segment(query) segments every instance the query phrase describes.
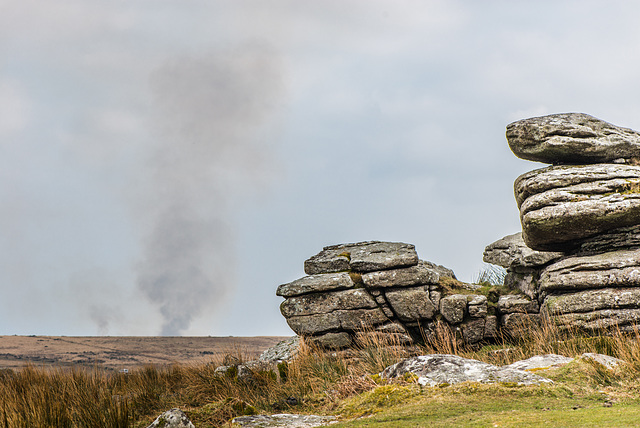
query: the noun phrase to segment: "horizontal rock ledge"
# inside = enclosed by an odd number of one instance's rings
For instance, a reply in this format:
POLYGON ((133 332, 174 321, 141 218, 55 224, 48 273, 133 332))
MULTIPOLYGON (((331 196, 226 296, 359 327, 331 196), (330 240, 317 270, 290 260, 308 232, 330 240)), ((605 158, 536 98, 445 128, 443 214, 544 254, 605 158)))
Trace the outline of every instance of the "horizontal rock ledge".
POLYGON ((287 318, 295 316, 325 314, 340 309, 346 310, 357 309, 369 309, 378 307, 375 301, 364 289, 349 290, 305 295, 289 298, 280 304, 281 314, 287 318))
POLYGON ((356 286, 348 272, 341 273, 337 273, 310 275, 280 286, 277 288, 276 295, 284 297, 290 297, 313 293, 351 289, 356 286))
POLYGON ((542 270, 539 281, 540 290, 551 293, 555 291, 563 291, 568 292, 589 289, 617 287, 640 287, 640 250, 620 250, 611 252, 587 256, 568 257, 552 264, 542 270))
POLYGON ((640 309, 606 309, 591 312, 566 314, 553 316, 551 319, 561 330, 579 330, 591 332, 603 332, 607 330, 614 329, 626 332, 632 332, 636 331, 640 322, 640 309))
POLYGON ((636 288, 612 288, 589 290, 557 295, 551 295, 547 296, 543 305, 548 314, 553 315, 572 313, 592 312, 597 310, 610 309, 636 309, 640 308, 640 287, 636 288))

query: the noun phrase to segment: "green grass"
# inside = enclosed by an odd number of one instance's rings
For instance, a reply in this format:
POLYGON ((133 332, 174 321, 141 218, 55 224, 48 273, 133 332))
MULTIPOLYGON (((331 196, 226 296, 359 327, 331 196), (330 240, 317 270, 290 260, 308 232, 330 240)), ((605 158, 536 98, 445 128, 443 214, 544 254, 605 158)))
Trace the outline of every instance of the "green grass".
MULTIPOLYGON (((574 397, 561 391, 545 390, 551 396, 539 396, 533 390, 531 395, 524 394, 520 391, 508 391, 496 386, 471 393, 460 393, 456 391, 442 391, 438 396, 428 393, 415 397, 410 401, 352 421, 333 425, 337 428, 344 427, 425 427, 429 426, 448 427, 529 427, 534 426, 563 427, 578 426, 611 427, 618 426, 622 427, 637 426, 640 409, 640 402, 631 402, 605 407, 605 400, 586 397, 574 397)), ((527 387, 535 389, 539 387, 527 387)))

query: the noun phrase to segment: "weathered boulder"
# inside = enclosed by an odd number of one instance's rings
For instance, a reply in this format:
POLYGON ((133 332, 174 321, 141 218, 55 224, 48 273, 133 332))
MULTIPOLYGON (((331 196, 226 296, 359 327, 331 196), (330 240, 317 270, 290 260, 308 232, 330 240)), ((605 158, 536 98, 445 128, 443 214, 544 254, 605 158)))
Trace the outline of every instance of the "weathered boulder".
POLYGON ((523 370, 499 367, 486 363, 453 355, 443 354, 433 354, 410 358, 388 367, 380 374, 382 378, 392 378, 403 377, 407 372, 418 376, 417 382, 422 385, 433 386, 448 384, 455 384, 468 381, 473 382, 487 383, 506 382, 527 385, 546 383, 553 383, 550 380, 523 370))
POLYGON ((298 352, 300 344, 300 340, 299 336, 294 336, 290 338, 282 341, 272 347, 265 350, 259 357, 259 361, 272 362, 290 361, 298 352))
POLYGON ((467 300, 468 296, 463 294, 455 294, 442 298, 440 301, 440 312, 445 319, 447 321, 451 324, 459 324, 464 318, 467 308, 467 300))
POLYGON ((530 248, 526 245, 522 237, 522 232, 506 236, 486 247, 483 256, 483 261, 489 263, 501 266, 505 268, 520 267, 529 268, 542 266, 547 264, 562 257, 565 254, 561 252, 555 252, 537 251, 530 248))
POLYGON ((174 408, 163 413, 155 419, 153 423, 146 428, 195 428, 194 426, 185 413, 181 409, 174 408))
POLYGON ((499 312, 504 314, 515 313, 539 313, 539 307, 538 302, 523 296, 515 295, 503 295, 498 298, 497 308, 499 312))
POLYGON ((414 246, 410 244, 374 241, 370 241, 352 244, 343 244, 325 247, 323 251, 304 262, 305 273, 309 274, 330 273, 350 270, 356 272, 365 272, 417 265, 419 260, 414 246))
MULTIPOLYGON (((525 360, 518 361, 503 367, 531 371, 536 371, 561 367, 576 360, 577 359, 555 354, 546 354, 544 355, 537 355, 525 360)), ((624 361, 607 355, 596 353, 584 353, 577 358, 583 360, 588 360, 596 362, 602 365, 608 369, 612 370, 624 363, 624 361)))
POLYGON ((483 295, 471 295, 467 300, 467 312, 471 318, 485 318, 488 313, 488 304, 487 297, 483 295))
POLYGON ((537 355, 530 358, 512 363, 502 367, 522 370, 537 370, 561 367, 575 360, 572 358, 556 354, 546 354, 544 355, 537 355))
POLYGON ((399 289, 386 292, 386 298, 394 312, 401 321, 407 322, 418 321, 428 319, 432 319, 437 312, 437 310, 429 298, 428 290, 423 287, 415 287, 413 288, 399 289))
POLYGON ((596 353, 583 353, 579 358, 583 360, 592 361, 602 365, 606 368, 610 370, 614 370, 621 365, 625 364, 625 361, 617 358, 602 354, 596 353))
POLYGON ((325 426, 336 422, 337 417, 331 416, 301 415, 295 414, 275 414, 273 415, 265 415, 245 416, 237 417, 232 420, 232 424, 239 427, 248 428, 311 428, 325 426))
POLYGON ((554 164, 582 164, 612 162, 617 160, 624 161, 630 161, 640 157, 640 134, 633 130, 613 125, 589 115, 581 113, 563 113, 525 119, 512 123, 507 126, 506 136, 510 147, 514 154, 523 159, 554 164))
POLYGON ((569 251, 580 245, 578 241, 615 229, 640 224, 640 166, 604 164, 578 166, 555 166, 532 171, 522 175, 515 181, 515 189, 523 230, 523 238, 527 246, 533 249, 543 251, 569 251))
POLYGON ((546 267, 540 274, 540 290, 548 292, 562 290, 569 292, 579 290, 598 288, 640 286, 640 250, 621 250, 588 256, 570 257, 556 262, 546 267))

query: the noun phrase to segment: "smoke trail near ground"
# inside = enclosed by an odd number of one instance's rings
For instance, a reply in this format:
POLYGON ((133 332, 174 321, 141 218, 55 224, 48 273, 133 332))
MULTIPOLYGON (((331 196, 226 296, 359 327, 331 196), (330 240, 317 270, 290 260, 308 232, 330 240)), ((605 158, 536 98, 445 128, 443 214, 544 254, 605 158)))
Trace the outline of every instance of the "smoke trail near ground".
POLYGON ((154 99, 154 123, 158 133, 156 146, 149 161, 142 190, 146 233, 142 258, 137 266, 138 287, 159 309, 163 317, 162 335, 179 335, 203 310, 214 311, 222 303, 232 287, 235 264, 231 204, 251 187, 262 184, 263 177, 270 169, 268 159, 271 154, 261 133, 265 124, 270 119, 282 92, 281 71, 275 54, 266 47, 253 44, 229 51, 197 56, 183 56, 169 60, 152 74, 150 81, 154 99))

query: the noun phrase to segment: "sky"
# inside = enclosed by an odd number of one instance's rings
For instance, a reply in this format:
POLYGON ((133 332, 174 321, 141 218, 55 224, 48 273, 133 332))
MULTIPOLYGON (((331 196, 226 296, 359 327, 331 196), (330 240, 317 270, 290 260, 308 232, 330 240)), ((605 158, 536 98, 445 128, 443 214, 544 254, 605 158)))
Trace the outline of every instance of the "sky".
POLYGON ((414 243, 420 258, 450 267, 462 281, 472 281, 483 268, 483 247, 521 229, 512 184, 518 175, 545 165, 515 158, 504 137, 506 124, 524 118, 562 112, 583 112, 621 126, 640 130, 640 4, 621 0, 541 1, 408 0, 234 1, 0 0, 0 255, 0 335, 183 335, 228 336, 293 335, 279 311, 278 285, 303 277, 303 261, 330 244, 375 240, 414 243))

